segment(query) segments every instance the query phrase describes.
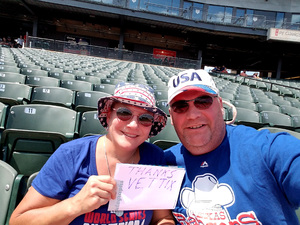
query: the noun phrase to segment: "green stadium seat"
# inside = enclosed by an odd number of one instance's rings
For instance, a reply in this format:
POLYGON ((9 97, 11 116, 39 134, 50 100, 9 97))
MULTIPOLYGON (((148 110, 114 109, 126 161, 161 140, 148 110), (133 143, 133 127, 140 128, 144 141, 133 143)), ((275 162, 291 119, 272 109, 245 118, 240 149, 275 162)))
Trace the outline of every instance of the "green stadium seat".
POLYGON ((88 91, 92 91, 93 89, 93 84, 89 82, 78 80, 61 80, 61 87, 69 89, 75 91, 82 91, 80 92, 88 91))
POLYGON ((168 98, 168 94, 167 89, 163 89, 165 90, 154 90, 154 93, 156 101, 163 100, 167 100, 168 98))
POLYGON ((177 144, 181 142, 180 141, 174 128, 172 124, 171 125, 171 121, 170 117, 168 117, 166 126, 164 128, 160 133, 153 137, 150 137, 149 142, 154 144, 163 149, 164 150, 177 144))
POLYGON ((82 137, 92 135, 103 135, 107 134, 107 130, 103 127, 99 121, 98 117, 98 113, 96 109, 95 111, 91 111, 83 112, 81 117, 79 129, 79 137, 82 137))
POLYGON ((76 80, 80 80, 92 83, 93 84, 101 84, 101 79, 100 77, 90 76, 83 75, 81 76, 76 75, 76 80))
POLYGON ((47 77, 48 75, 48 71, 43 70, 39 69, 23 68, 22 68, 20 73, 27 76, 43 76, 47 77))
POLYGON ((29 102, 31 97, 32 87, 28 86, 29 85, 14 83, 4 82, 0 82, 0 102, 1 102, 8 105, 25 104, 29 102))
POLYGON ((58 87, 60 86, 60 80, 56 79, 56 78, 41 76, 27 76, 26 79, 25 84, 26 84, 33 87, 40 86, 58 87))
POLYGON ((168 100, 160 100, 156 101, 156 106, 162 110, 169 116, 170 116, 169 111, 169 107, 167 101, 168 100))
POLYGON ((245 125, 253 127, 257 129, 261 127, 262 127, 262 125, 260 119, 260 114, 257 112, 253 110, 245 108, 242 108, 236 107, 237 113, 236 120, 235 118, 234 124, 241 125, 245 125))
POLYGON ((8 72, 0 72, 0 82, 10 82, 24 84, 25 82, 26 76, 18 73, 8 72))
POLYGON ((261 121, 264 127, 265 126, 278 127, 282 128, 291 129, 293 128, 292 121, 291 117, 287 115, 281 113, 269 111, 264 111, 260 112, 261 121))
POLYGON ((56 71, 50 71, 48 74, 49 77, 58 78, 56 79, 63 80, 76 80, 76 76, 73 74, 67 73, 56 71))
POLYGON ((21 198, 20 196, 22 185, 24 181, 24 176, 20 174, 18 174, 16 170, 8 164, 5 162, 0 160, 0 198, 1 205, 0 216, 0 224, 3 224, 8 225, 9 220, 12 213, 15 208, 23 196, 21 198))
POLYGON ((254 102, 254 100, 252 96, 250 95, 252 94, 235 94, 234 96, 234 100, 241 100, 249 102, 254 102))
POLYGON ((75 109, 77 112, 81 112, 97 110, 98 106, 97 104, 99 99, 103 97, 110 96, 112 95, 102 92, 92 91, 88 91, 86 92, 77 92, 75 100, 75 109))
POLYGON ((266 111, 270 111, 279 112, 277 113, 281 112, 280 107, 276 105, 267 103, 256 103, 258 113, 259 112, 266 111))
POLYGON ((281 107, 280 105, 281 112, 290 116, 295 115, 299 115, 300 117, 300 109, 295 107, 283 105, 281 107))
POLYGON ((124 80, 116 79, 102 78, 101 79, 101 84, 109 84, 116 85, 122 81, 125 81, 125 78, 124 80))
POLYGON ((69 108, 73 108, 75 101, 75 92, 71 90, 66 88, 56 87, 35 87, 33 90, 30 103, 35 104, 45 104, 61 106, 69 108))
POLYGON ((112 95, 114 94, 115 86, 117 85, 109 84, 94 84, 93 87, 93 91, 94 91, 104 92, 112 95))
POLYGON ((19 105, 11 107, 8 116, 5 129, 2 134, 1 147, 4 151, 4 160, 17 170, 18 173, 28 176, 35 172, 39 171, 50 156, 59 146, 61 144, 74 139, 78 128, 78 114, 76 111, 63 107, 48 105, 31 104, 29 105, 19 105))
POLYGON ((257 108, 255 103, 247 102, 249 101, 239 100, 233 100, 232 103, 235 106, 241 108, 245 108, 255 111, 257 111, 257 108))
POLYGON ((7 72, 20 73, 20 68, 19 68, 15 66, 0 65, 0 72, 7 72))

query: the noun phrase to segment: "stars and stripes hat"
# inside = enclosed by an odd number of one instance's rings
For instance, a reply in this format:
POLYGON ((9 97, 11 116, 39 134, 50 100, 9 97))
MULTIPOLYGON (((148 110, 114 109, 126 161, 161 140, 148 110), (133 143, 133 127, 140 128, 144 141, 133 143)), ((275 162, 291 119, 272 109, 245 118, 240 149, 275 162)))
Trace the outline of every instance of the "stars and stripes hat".
POLYGON ((107 119, 107 115, 111 110, 112 104, 117 101, 123 103, 128 104, 142 108, 154 114, 154 121, 150 131, 149 136, 150 137, 157 135, 165 126, 167 121, 167 116, 161 109, 157 108, 155 104, 156 104, 154 94, 154 90, 150 87, 144 84, 139 84, 124 82, 120 82, 115 88, 114 95, 101 98, 98 102, 98 117, 101 124, 104 128, 108 129, 107 119))

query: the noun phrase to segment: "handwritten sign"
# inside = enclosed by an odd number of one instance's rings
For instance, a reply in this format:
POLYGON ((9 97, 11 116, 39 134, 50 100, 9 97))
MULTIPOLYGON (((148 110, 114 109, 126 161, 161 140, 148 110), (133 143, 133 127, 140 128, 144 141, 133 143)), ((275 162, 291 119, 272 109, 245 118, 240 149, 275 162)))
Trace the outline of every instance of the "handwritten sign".
POLYGON ((164 209, 171 209, 175 208, 182 181, 185 173, 185 170, 181 168, 173 167, 152 166, 135 164, 124 164, 118 163, 116 166, 115 176, 114 177, 118 184, 117 195, 116 199, 110 200, 108 208, 109 211, 116 210, 141 210, 164 209))

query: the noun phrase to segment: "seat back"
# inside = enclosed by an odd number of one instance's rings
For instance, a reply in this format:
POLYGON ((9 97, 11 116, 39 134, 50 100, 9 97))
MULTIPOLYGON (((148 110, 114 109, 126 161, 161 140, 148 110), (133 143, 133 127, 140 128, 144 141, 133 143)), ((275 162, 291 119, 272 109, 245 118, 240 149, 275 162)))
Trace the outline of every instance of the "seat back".
POLYGON ((79 129, 79 137, 82 137, 92 135, 99 135, 99 134, 103 135, 107 134, 107 130, 103 127, 99 121, 98 117, 98 113, 95 109, 95 111, 91 111, 83 112, 81 118, 79 129))
POLYGON ((262 126, 260 119, 260 114, 257 112, 253 110, 249 109, 236 107, 237 113, 236 119, 234 123, 235 124, 240 124, 250 126, 256 128, 256 129, 262 126))
POLYGON ((292 128, 292 120, 290 116, 281 113, 270 111, 262 111, 261 113, 260 111, 261 122, 262 122, 264 126, 278 127, 285 128, 292 128))
POLYGON ((4 159, 20 173, 25 175, 29 175, 41 169, 41 168, 53 152, 63 143, 73 139, 77 130, 78 114, 73 110, 63 107, 48 105, 31 104, 29 105, 19 105, 11 107, 8 116, 6 124, 6 128, 3 132, 1 143, 1 149, 4 149, 4 159))
POLYGON ((20 68, 19 68, 16 66, 1 65, 0 66, 0 72, 7 72, 20 73, 20 68))
POLYGON ((169 109, 168 105, 167 100, 160 100, 156 102, 156 106, 165 112, 168 116, 170 115, 169 110, 169 109))
POLYGON ((93 89, 95 91, 104 92, 112 95, 113 93, 114 95, 115 85, 111 84, 94 84, 93 89))
POLYGON ((64 107, 71 108, 73 107, 75 99, 75 92, 72 90, 64 88, 58 87, 35 87, 33 90, 31 99, 31 103, 36 104, 46 104, 62 106, 64 107))
POLYGON ((30 86, 22 84, 15 83, 1 82, 0 83, 0 102, 2 102, 5 104, 12 105, 28 103, 30 101, 32 89, 30 86))
POLYGON ((155 98, 157 101, 162 100, 167 100, 168 98, 168 93, 166 89, 164 90, 155 90, 154 92, 155 98))
POLYGON ((48 71, 43 70, 39 69, 23 68, 22 68, 20 72, 22 74, 29 76, 43 76, 47 77, 48 75, 48 71))
POLYGON ((84 91, 82 92, 77 92, 75 100, 75 110, 78 112, 83 112, 88 111, 97 110, 98 106, 98 100, 103 97, 110 96, 112 95, 103 92, 93 91, 84 91))
POLYGON ((166 126, 164 128, 160 133, 153 137, 150 137, 150 143, 152 143, 158 146, 163 149, 166 149, 174 145, 179 143, 180 141, 175 130, 173 124, 172 126, 170 117, 168 117, 166 126))
POLYGON ((67 73, 65 73, 61 71, 50 71, 48 75, 50 77, 51 77, 61 80, 75 80, 76 78, 77 77, 73 74, 67 73))
POLYGON ((52 77, 38 76, 27 76, 26 79, 25 83, 30 86, 36 87, 34 86, 40 86, 59 87, 60 85, 60 80, 52 77))
POLYGON ((17 171, 8 164, 5 162, 0 160, 0 178, 1 176, 0 183, 0 200, 1 204, 0 217, 0 224, 5 224, 5 222, 9 206, 9 204, 13 188, 13 184, 15 179, 17 175, 17 171))
POLYGON ((0 72, 0 81, 3 82, 13 82, 23 84, 25 83, 26 76, 23 75, 18 73, 8 72, 0 72))
POLYGON ((75 91, 92 91, 93 89, 93 84, 89 82, 78 80, 61 80, 61 87, 69 89, 75 91))

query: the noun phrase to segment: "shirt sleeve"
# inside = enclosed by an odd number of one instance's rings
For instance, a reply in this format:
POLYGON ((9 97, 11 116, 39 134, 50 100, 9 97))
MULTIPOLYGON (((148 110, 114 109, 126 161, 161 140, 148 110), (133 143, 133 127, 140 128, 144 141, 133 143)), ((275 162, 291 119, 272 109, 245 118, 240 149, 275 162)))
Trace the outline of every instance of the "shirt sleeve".
POLYGON ((265 147, 264 149, 266 157, 266 162, 276 179, 280 188, 290 202, 296 207, 300 207, 300 156, 300 140, 294 137, 287 133, 280 133, 267 136, 270 142, 269 147, 265 147))
POLYGON ((40 171, 36 178, 33 181, 32 186, 41 194, 47 197, 53 198, 61 200, 67 198, 76 177, 77 172, 78 172, 83 161, 87 158, 88 154, 89 144, 81 140, 76 141, 72 141, 61 145, 52 155, 40 171))

